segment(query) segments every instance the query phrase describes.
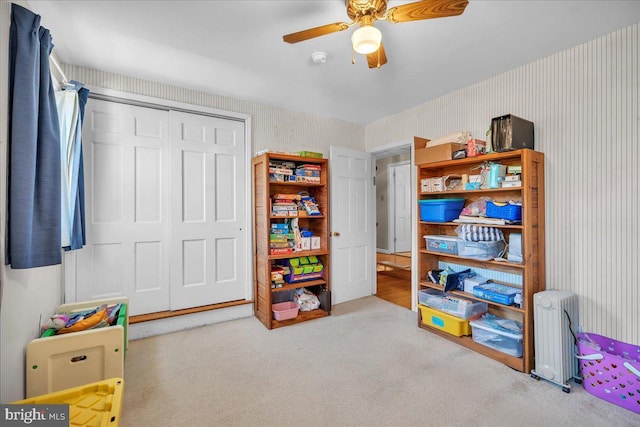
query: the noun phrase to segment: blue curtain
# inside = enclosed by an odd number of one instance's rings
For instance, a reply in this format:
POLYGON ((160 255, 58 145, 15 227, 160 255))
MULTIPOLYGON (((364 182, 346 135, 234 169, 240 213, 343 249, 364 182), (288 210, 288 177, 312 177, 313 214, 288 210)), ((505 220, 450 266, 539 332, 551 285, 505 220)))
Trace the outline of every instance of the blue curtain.
POLYGON ((62 248, 66 250, 81 249, 86 241, 84 223, 84 176, 82 154, 82 126, 84 114, 84 109, 88 96, 88 91, 80 82, 72 81, 65 85, 65 91, 56 92, 57 105, 61 132, 60 138, 61 142, 60 148, 61 162, 61 187, 62 191, 61 198, 61 240, 62 248))
MULTIPOLYGON (((83 156, 82 149, 82 143, 80 138, 79 151, 77 185, 77 191, 75 197, 75 208, 72 214, 71 245, 70 249, 81 249, 86 243, 85 208, 84 183, 83 156)), ((81 132, 82 125, 84 122, 84 114, 85 106, 88 100, 89 90, 81 86, 78 90, 78 97, 80 117, 80 122, 79 131, 81 132)), ((76 83, 76 87, 80 86, 75 82, 71 83, 76 83)))
POLYGON ((12 3, 9 56, 9 121, 8 166, 6 257, 5 262, 15 269, 61 264, 61 222, 60 205, 61 183, 59 125, 53 87, 49 69, 49 56, 53 47, 51 36, 48 30, 40 26, 40 16, 12 3))

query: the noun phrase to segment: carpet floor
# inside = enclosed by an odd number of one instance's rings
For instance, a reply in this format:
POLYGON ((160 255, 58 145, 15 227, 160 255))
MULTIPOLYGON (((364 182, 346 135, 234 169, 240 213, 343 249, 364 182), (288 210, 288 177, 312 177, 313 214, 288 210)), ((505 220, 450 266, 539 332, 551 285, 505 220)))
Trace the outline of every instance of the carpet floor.
POLYGON ((596 398, 574 383, 569 394, 549 382, 535 380, 500 363, 418 328, 416 313, 372 296, 334 306, 332 316, 270 331, 254 318, 247 318, 129 342, 126 364, 121 426, 441 426, 640 426, 640 415, 596 398))

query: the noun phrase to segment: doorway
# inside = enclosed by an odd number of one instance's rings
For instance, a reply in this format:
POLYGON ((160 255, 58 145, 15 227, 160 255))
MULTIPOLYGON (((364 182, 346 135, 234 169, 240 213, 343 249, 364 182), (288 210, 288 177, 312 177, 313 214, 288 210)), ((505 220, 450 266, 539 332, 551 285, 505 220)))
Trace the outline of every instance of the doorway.
POLYGON ((376 295, 375 296, 411 310, 413 301, 412 294, 412 229, 413 215, 411 165, 411 143, 397 145, 374 153, 376 166, 375 182, 376 206, 376 295))

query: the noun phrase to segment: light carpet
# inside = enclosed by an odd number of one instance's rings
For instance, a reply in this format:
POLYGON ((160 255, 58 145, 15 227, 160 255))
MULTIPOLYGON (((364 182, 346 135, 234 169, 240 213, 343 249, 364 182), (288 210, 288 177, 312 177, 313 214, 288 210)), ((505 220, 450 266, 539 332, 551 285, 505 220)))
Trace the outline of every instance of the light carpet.
POLYGON ((466 426, 640 426, 640 415, 596 398, 574 383, 569 395, 549 382, 535 380, 500 363, 418 328, 416 313, 371 296, 335 306, 331 316, 270 331, 253 317, 130 342, 125 365, 125 387, 120 426, 466 426))

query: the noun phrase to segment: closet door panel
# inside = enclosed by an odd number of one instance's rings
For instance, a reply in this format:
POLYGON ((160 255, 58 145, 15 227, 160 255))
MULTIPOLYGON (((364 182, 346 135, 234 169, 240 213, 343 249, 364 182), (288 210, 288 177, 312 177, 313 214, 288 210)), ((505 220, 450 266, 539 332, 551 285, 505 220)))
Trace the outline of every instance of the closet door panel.
POLYGON ((75 283, 77 301, 124 296, 130 299, 130 314, 134 315, 167 310, 169 306, 169 158, 168 112, 160 110, 91 99, 87 104, 83 129, 83 146, 85 161, 87 244, 83 249, 77 251, 75 283))
POLYGON ((172 210, 171 309, 176 309, 245 299, 247 272, 245 223, 247 212, 245 204, 244 123, 218 118, 171 111, 170 118, 172 162, 172 210))

